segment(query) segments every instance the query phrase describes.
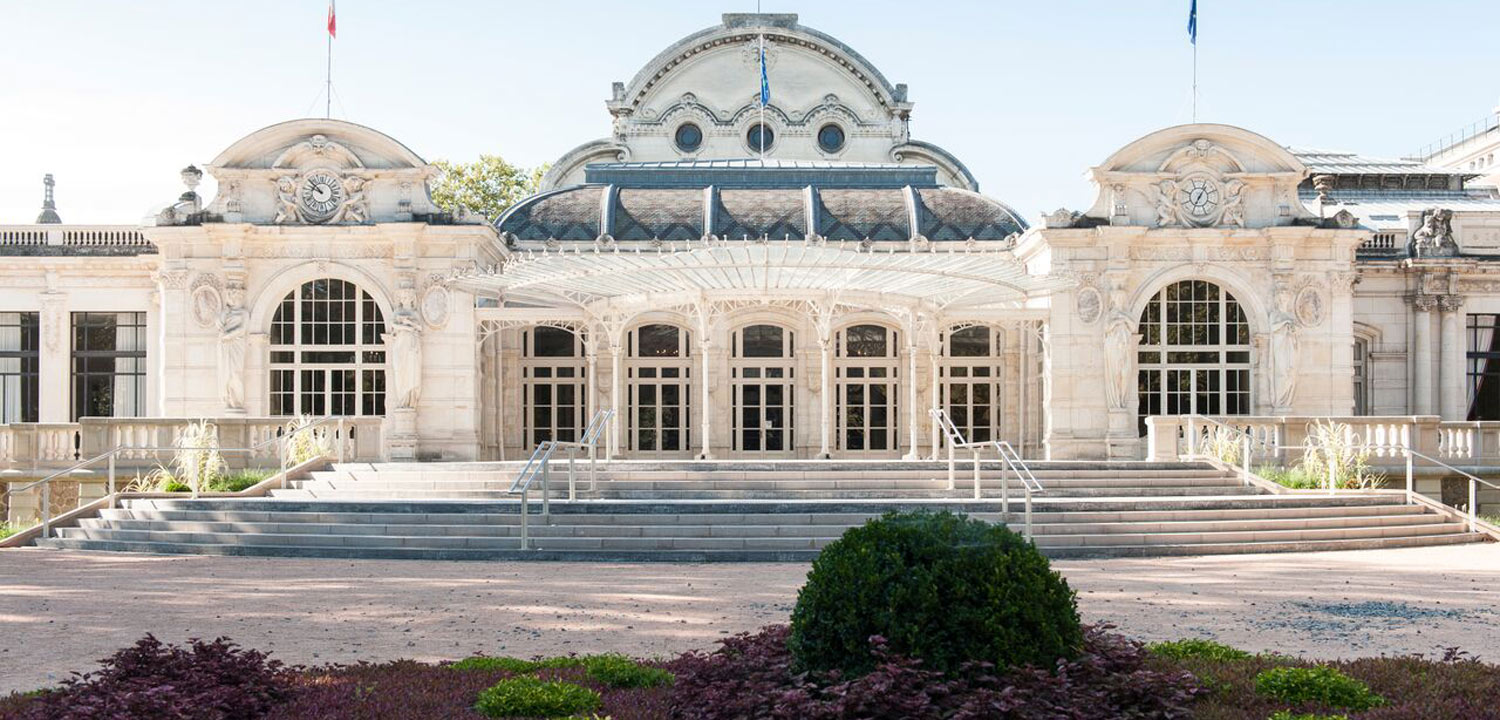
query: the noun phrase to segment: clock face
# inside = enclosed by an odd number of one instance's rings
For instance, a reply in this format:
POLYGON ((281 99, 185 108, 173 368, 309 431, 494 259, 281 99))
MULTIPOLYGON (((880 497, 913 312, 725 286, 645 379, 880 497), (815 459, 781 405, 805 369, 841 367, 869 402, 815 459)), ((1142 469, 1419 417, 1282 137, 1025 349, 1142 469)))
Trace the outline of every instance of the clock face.
POLYGON ((1192 217, 1199 220, 1208 218, 1220 207, 1220 196, 1217 184, 1211 180, 1203 178, 1194 178, 1179 184, 1179 190, 1178 201, 1182 208, 1192 217))
POLYGON ((304 213, 309 220, 316 222, 326 221, 334 216, 346 198, 342 182, 337 175, 326 171, 313 171, 304 176, 298 195, 298 199, 304 213))

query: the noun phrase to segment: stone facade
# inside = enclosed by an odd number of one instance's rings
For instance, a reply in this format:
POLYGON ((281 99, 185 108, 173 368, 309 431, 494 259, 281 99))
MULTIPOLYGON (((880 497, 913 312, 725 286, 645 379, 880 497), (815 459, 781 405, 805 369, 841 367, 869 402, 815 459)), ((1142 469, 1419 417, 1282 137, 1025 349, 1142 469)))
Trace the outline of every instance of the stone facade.
POLYGON ((9 463, 25 427, 57 428, 60 458, 79 416, 258 417, 302 413, 382 416, 385 455, 449 460, 523 458, 540 439, 576 437, 597 410, 616 409, 610 451, 628 457, 931 457, 942 449, 928 409, 945 408, 971 437, 1007 440, 1034 458, 1141 458, 1145 415, 1435 415, 1450 421, 1500 419, 1500 397, 1483 392, 1492 361, 1500 394, 1500 350, 1489 356, 1500 305, 1500 199, 1466 169, 1287 148, 1241 127, 1205 124, 1170 127, 1128 143, 1091 171, 1099 196, 1088 210, 1056 210, 1031 227, 1002 203, 979 195, 961 161, 908 135, 912 103, 859 53, 786 15, 732 16, 667 48, 607 101, 613 134, 565 153, 545 180, 548 188, 490 226, 434 208, 427 189, 435 170, 397 140, 348 121, 305 119, 269 126, 233 144, 207 167, 220 189, 208 203, 197 197, 198 169, 184 169, 185 194, 143 226, 91 227, 63 225, 49 199, 40 224, 0 227, 0 360, 0 446, 9 463), (777 137, 762 157, 746 145, 747 131, 763 121, 777 137), (758 99, 762 42, 773 92, 763 120, 758 99))

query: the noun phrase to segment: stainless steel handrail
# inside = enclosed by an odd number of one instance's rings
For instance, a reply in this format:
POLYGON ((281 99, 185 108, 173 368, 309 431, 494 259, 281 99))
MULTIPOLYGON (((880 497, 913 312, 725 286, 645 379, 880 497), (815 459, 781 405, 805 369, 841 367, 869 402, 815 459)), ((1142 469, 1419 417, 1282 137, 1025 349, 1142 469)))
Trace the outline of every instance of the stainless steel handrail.
POLYGON ((569 502, 577 500, 575 462, 577 450, 584 449, 588 450, 590 490, 596 489, 597 477, 597 446, 601 439, 607 437, 610 421, 616 412, 611 408, 598 411, 587 426, 580 441, 563 441, 549 440, 539 443, 510 487, 510 494, 520 494, 520 546, 522 550, 530 549, 529 524, 529 492, 533 483, 540 477, 544 521, 550 521, 550 495, 551 461, 558 448, 564 448, 568 453, 568 498, 569 502))
MULTIPOLYGON (((124 452, 176 452, 195 449, 178 446, 142 446, 120 445, 93 457, 80 461, 69 467, 17 488, 12 489, 11 493, 21 493, 40 486, 41 540, 50 537, 51 521, 51 482, 60 477, 76 473, 102 461, 107 461, 108 467, 106 496, 108 500, 108 507, 113 508, 116 496, 117 456, 124 452)), ((272 443, 281 442, 278 452, 278 473, 282 479, 282 487, 286 485, 286 448, 292 438, 329 420, 335 416, 323 416, 285 435, 276 435, 246 448, 211 448, 221 454, 255 454, 272 443)), ((201 489, 201 478, 194 476, 191 480, 191 498, 198 499, 201 489)), ((336 444, 337 461, 342 461, 344 450, 343 441, 341 437, 336 444)), ((343 418, 338 416, 339 436, 343 435, 343 418)))
MULTIPOLYGON (((1025 493, 1024 516, 1024 535, 1029 538, 1033 537, 1032 518, 1032 494, 1043 492, 1043 488, 1024 461, 1009 443, 1005 441, 995 441, 994 444, 1005 466, 1008 466, 1011 472, 1015 472, 1020 480, 1025 493)), ((1002 488, 1004 488, 1005 469, 1002 468, 1002 488)), ((1003 503, 1003 510, 1008 503, 1003 503)))
POLYGON ((1043 492, 1043 487, 1020 456, 1007 441, 968 442, 961 433, 943 408, 933 408, 928 412, 938 424, 947 443, 948 452, 949 490, 956 490, 956 465, 955 450, 968 449, 973 453, 973 500, 982 500, 981 479, 982 471, 981 456, 984 448, 993 447, 1001 459, 1001 493, 1002 515, 1009 516, 1009 473, 1013 471, 1021 482, 1025 494, 1024 517, 1024 536, 1032 538, 1032 515, 1033 493, 1043 492))

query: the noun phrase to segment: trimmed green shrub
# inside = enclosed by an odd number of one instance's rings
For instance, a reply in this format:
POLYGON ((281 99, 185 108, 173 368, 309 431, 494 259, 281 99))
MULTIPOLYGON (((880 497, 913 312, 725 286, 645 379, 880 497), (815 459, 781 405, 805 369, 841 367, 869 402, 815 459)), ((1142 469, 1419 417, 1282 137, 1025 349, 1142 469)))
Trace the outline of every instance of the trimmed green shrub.
POLYGON ((1074 593, 1030 542, 1006 528, 947 512, 891 513, 848 532, 824 549, 814 562, 793 612, 789 644, 797 669, 860 675, 877 666, 876 646, 884 645, 883 651, 920 659, 927 668, 947 673, 970 661, 986 661, 1001 667, 1028 664, 1049 669, 1059 658, 1073 658, 1084 642, 1074 593))
POLYGON ((617 654, 602 654, 583 658, 582 663, 590 677, 610 687, 619 688, 635 688, 658 687, 672 684, 674 675, 666 670, 642 665, 629 657, 617 654))
POLYGON ((572 656, 545 658, 533 660, 526 660, 510 657, 473 656, 452 663, 448 667, 454 670, 467 671, 471 670, 502 671, 518 674, 531 673, 541 669, 564 668, 578 667, 584 664, 584 659, 572 656))
POLYGON ((1310 713, 1294 714, 1289 711, 1282 710, 1277 712, 1270 716, 1269 720, 1349 720, 1348 715, 1322 715, 1310 713))
POLYGON ((1308 703, 1360 711, 1384 704, 1384 699, 1373 693, 1366 684, 1331 667, 1319 666, 1310 668, 1298 667, 1277 667, 1259 673, 1255 679, 1256 693, 1293 705, 1308 703))
POLYGON ((507 717, 512 716, 552 718, 592 712, 600 708, 602 701, 600 694, 592 690, 572 683, 557 681, 544 681, 528 675, 520 675, 502 681, 480 692, 475 710, 488 717, 507 717))
POLYGON ((1252 654, 1227 645, 1210 640, 1197 638, 1191 638, 1174 641, 1168 641, 1149 644, 1146 648, 1153 654, 1175 660, 1194 658, 1221 662, 1250 659, 1252 654))

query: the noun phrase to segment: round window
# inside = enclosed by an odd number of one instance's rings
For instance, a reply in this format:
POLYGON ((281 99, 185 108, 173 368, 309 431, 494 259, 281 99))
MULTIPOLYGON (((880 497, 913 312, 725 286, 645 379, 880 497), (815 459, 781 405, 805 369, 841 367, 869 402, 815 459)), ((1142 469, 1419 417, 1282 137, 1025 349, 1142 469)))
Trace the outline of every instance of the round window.
POLYGON ((774 131, 768 126, 763 124, 757 123, 750 128, 746 136, 747 142, 752 150, 758 153, 762 153, 769 149, 774 145, 775 139, 774 131))
POLYGON ((677 128, 675 135, 675 145, 684 152, 694 152, 700 148, 703 140, 703 135, 701 129, 693 123, 685 123, 677 128))
POLYGON ((845 141, 845 134, 842 128, 835 124, 829 124, 823 126, 818 132, 818 144, 821 150, 827 153, 835 153, 843 148, 845 141))

